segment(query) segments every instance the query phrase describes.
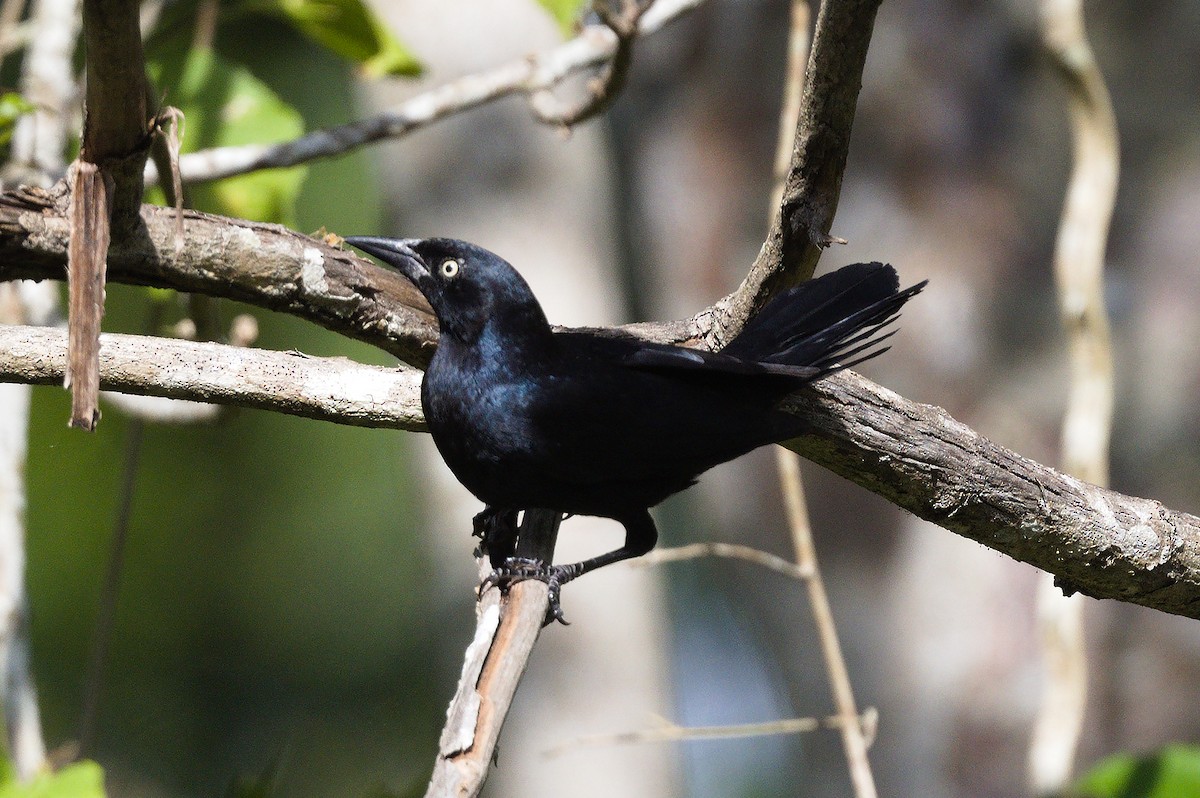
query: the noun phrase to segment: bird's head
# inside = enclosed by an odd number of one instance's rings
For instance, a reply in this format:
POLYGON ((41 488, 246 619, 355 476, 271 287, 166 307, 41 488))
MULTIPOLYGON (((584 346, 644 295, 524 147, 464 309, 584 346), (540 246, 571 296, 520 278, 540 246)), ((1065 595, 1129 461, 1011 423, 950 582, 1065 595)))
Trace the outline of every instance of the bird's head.
POLYGON ((412 282, 428 300, 438 319, 441 330, 467 343, 472 343, 489 324, 504 326, 511 320, 516 324, 512 329, 550 330, 541 308, 527 283, 509 263, 494 253, 465 241, 443 238, 415 239, 397 239, 381 237, 346 237, 345 241, 399 271, 412 282))

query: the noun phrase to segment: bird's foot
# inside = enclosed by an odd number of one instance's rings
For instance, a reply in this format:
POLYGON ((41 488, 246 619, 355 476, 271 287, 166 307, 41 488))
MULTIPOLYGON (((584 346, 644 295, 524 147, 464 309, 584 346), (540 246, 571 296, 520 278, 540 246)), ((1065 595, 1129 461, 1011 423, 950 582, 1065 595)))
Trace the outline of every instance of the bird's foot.
POLYGON ((492 586, 498 587, 505 595, 513 584, 531 579, 543 582, 548 586, 548 605, 544 625, 556 621, 564 625, 571 625, 565 619, 560 602, 562 584, 574 577, 569 566, 550 566, 538 560, 526 558, 510 557, 497 567, 484 579, 479 588, 480 595, 492 586))

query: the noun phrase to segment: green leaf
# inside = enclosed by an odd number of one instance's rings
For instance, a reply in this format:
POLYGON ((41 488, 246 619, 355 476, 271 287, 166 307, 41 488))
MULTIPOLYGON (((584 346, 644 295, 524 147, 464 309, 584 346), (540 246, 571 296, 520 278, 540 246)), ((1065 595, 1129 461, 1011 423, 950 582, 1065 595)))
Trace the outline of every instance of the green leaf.
POLYGON ((7 145, 11 139, 16 121, 23 115, 35 110, 35 106, 18 92, 6 91, 0 94, 0 146, 7 145))
MULTIPOLYGON (((190 52, 179 72, 176 85, 165 84, 166 102, 184 111, 183 152, 190 152, 205 148, 292 140, 304 132, 303 121, 295 109, 281 100, 246 68, 226 61, 209 49, 197 49, 190 52)), ((188 188, 189 200, 199 209, 236 217, 289 224, 293 220, 295 202, 306 174, 304 166, 261 171, 188 188)))
POLYGON ((1170 745, 1150 755, 1137 756, 1129 754, 1119 754, 1103 760, 1082 777, 1067 794, 1073 798, 1200 798, 1200 745, 1170 745))
POLYGON ((0 798, 105 798, 103 769, 94 762, 85 760, 69 765, 56 772, 41 774, 26 785, 11 781, 0 786, 0 798))
POLYGON ((415 75, 421 72, 421 64, 362 0, 251 0, 250 9, 284 18, 302 33, 328 49, 363 66, 365 72, 371 76, 394 75, 415 75))
POLYGON ((538 0, 539 4, 545 8, 556 21, 565 37, 572 35, 584 8, 588 6, 587 0, 538 0))

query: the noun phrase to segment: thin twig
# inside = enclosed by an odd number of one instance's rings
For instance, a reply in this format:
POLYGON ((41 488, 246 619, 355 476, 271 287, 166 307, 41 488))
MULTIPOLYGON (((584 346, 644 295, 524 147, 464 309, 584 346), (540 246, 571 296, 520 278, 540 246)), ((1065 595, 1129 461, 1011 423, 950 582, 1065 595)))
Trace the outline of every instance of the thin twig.
MULTIPOLYGON (((361 146, 384 139, 400 137, 442 119, 505 97, 522 94, 531 96, 555 86, 572 74, 610 61, 617 49, 618 37, 606 25, 588 25, 575 38, 552 49, 491 69, 459 78, 411 98, 385 112, 355 122, 310 133, 293 140, 276 144, 220 147, 181 156, 180 169, 184 183, 209 181, 266 168, 282 168, 347 153, 361 146)), ((700 4, 705 0, 659 0, 640 18, 639 36, 649 35, 700 4)), ((147 164, 146 181, 158 181, 158 174, 147 164)))
POLYGON ((532 93, 530 100, 535 116, 543 123, 560 126, 569 131, 571 127, 606 111, 619 95, 624 86, 632 60, 634 44, 640 36, 639 21, 655 0, 621 0, 621 11, 617 12, 610 5, 610 0, 601 0, 594 6, 602 22, 616 35, 616 48, 599 76, 588 83, 588 95, 583 101, 570 105, 562 105, 549 90, 532 93))
POLYGON ((117 512, 114 522, 105 577, 98 601, 93 639, 85 677, 79 733, 78 756, 85 757, 92 755, 98 726, 100 703, 104 686, 123 572, 137 474, 142 448, 144 422, 138 418, 132 418, 127 428, 125 439, 125 458, 119 490, 117 512))
POLYGON ((701 542, 677 547, 659 548, 629 563, 634 567, 644 567, 705 557, 719 557, 741 560, 755 564, 794 579, 803 580, 808 578, 810 571, 777 555, 747 546, 717 542, 701 542))
MULTIPOLYGON (((1119 157, 1117 131, 1109 94, 1086 36, 1081 0, 1042 0, 1043 38, 1067 87, 1074 156, 1074 164, 1058 232, 1054 263, 1061 315, 1068 338, 1070 369, 1069 403, 1063 421, 1062 446, 1065 471, 1097 485, 1107 485, 1113 394, 1113 369, 1108 320, 1104 302, 1103 269, 1108 232, 1116 196, 1119 157)), ((1045 664, 1043 693, 1029 748, 1029 779, 1036 795, 1058 794, 1069 784, 1083 723, 1087 694, 1087 666, 1083 619, 1084 603, 1082 595, 1062 596, 1048 573, 1039 581, 1038 614, 1045 664)))
MULTIPOLYGON (((655 728, 621 733, 580 737, 545 750, 542 755, 550 759, 586 746, 604 746, 697 740, 730 739, 776 735, 806 733, 825 728, 834 729, 843 727, 845 720, 842 716, 830 716, 823 718, 795 718, 755 723, 692 727, 686 727, 663 721, 655 728)), ((854 726, 873 729, 878 718, 875 708, 867 708, 861 717, 853 719, 854 726)))
POLYGON ((877 794, 867 752, 868 736, 857 720, 859 716, 847 667, 841 648, 831 607, 816 558, 797 456, 780 447, 777 451, 777 461, 798 566, 811 572, 811 576, 806 581, 810 606, 817 630, 833 700, 839 717, 843 719, 840 729, 850 776, 857 798, 874 798, 877 794))

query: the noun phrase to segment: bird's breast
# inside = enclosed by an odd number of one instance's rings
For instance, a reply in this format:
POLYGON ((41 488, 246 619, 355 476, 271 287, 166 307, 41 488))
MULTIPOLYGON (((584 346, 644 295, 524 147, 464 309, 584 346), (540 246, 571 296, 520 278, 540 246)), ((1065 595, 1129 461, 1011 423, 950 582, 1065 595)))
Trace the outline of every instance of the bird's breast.
POLYGON ((461 364, 445 366, 432 362, 422 387, 422 404, 431 434, 443 458, 459 480, 479 498, 489 502, 490 488, 508 467, 528 451, 532 437, 529 409, 532 386, 527 380, 517 379, 497 368, 482 364, 475 368, 464 369, 461 364))

